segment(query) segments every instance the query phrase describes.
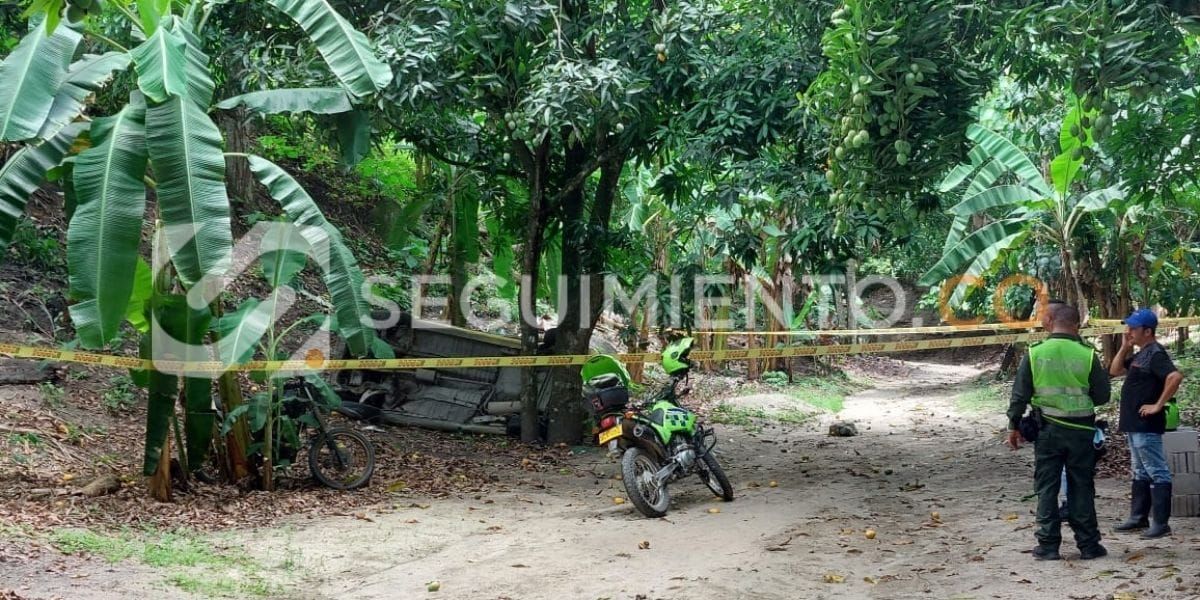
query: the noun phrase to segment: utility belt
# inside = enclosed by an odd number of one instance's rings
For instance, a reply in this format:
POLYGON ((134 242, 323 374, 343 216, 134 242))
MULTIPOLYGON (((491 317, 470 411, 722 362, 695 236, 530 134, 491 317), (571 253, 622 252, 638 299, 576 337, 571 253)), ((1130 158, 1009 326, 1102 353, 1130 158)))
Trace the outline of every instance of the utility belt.
POLYGON ((1087 431, 1094 431, 1096 428, 1094 424, 1094 415, 1089 423, 1083 423, 1071 421, 1064 418, 1054 417, 1044 414, 1044 412, 1035 409, 1037 415, 1040 419, 1040 424, 1043 428, 1048 425, 1055 425, 1067 429, 1087 431))
POLYGON ((1022 437, 1030 442, 1037 442, 1041 428, 1051 425, 1070 430, 1091 432, 1093 436, 1093 445, 1097 452, 1097 459, 1105 453, 1107 449, 1105 443, 1108 424, 1107 420, 1093 420, 1092 424, 1078 423, 1047 415, 1038 407, 1031 407, 1030 413, 1022 418, 1019 423, 1018 429, 1022 437))

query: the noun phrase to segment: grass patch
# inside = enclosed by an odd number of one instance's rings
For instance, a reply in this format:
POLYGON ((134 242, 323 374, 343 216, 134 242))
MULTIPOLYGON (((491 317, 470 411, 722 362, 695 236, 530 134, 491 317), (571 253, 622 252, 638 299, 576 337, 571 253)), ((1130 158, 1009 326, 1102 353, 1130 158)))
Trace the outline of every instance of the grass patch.
POLYGON ((768 419, 768 414, 763 409, 740 407, 727 403, 723 403, 713 409, 710 415, 710 420, 715 423, 740 426, 755 429, 761 429, 755 420, 768 419))
POLYGON ((186 531, 162 532, 126 530, 110 535, 79 529, 62 529, 50 534, 49 540, 60 552, 97 556, 111 563, 133 560, 163 571, 167 583, 185 591, 207 597, 222 598, 264 597, 279 594, 283 589, 267 581, 257 574, 265 570, 250 557, 222 552, 197 534, 186 531))
POLYGON ((112 537, 99 534, 88 530, 72 529, 54 531, 50 536, 51 543, 61 552, 68 554, 86 554, 100 557, 111 563, 123 562, 139 553, 139 544, 123 536, 119 537, 112 537))
MULTIPOLYGON (((814 408, 835 413, 843 409, 846 396, 871 386, 840 375, 820 377, 816 376, 802 377, 788 384, 785 374, 778 372, 769 372, 764 374, 763 381, 771 389, 790 396, 803 403, 814 408)), ((744 396, 763 392, 762 388, 753 388, 743 391, 744 396)))
POLYGON ((815 418, 818 413, 804 411, 797 409, 791 409, 772 414, 774 419, 781 423, 795 425, 803 424, 815 418))
POLYGON ((731 403, 724 403, 716 407, 710 414, 710 421, 717 423, 740 426, 758 432, 763 421, 794 425, 808 423, 823 412, 836 413, 843 410, 846 396, 869 386, 842 376, 816 377, 804 377, 788 384, 785 373, 769 372, 763 375, 762 385, 750 386, 740 394, 746 396, 768 393, 780 394, 794 401, 793 406, 771 411, 756 407, 744 407, 731 403))
POLYGON ((982 413, 986 412, 993 413, 1004 412, 1008 404, 1005 387, 999 384, 981 383, 964 392, 956 398, 956 404, 959 409, 965 412, 982 413))
POLYGON ((281 590, 274 585, 256 576, 251 576, 244 579, 236 579, 229 577, 213 577, 209 575, 195 575, 188 573, 173 573, 166 578, 167 583, 186 592, 210 598, 232 598, 267 597, 279 594, 281 590))

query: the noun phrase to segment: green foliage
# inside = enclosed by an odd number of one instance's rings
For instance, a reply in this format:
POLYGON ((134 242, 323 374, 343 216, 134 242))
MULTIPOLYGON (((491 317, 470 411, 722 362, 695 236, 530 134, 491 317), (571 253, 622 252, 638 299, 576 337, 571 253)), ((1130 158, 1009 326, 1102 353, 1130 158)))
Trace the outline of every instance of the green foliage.
POLYGON ((135 406, 137 399, 136 387, 129 375, 121 375, 110 378, 102 397, 102 404, 107 411, 117 414, 129 412, 135 406))
POLYGON ((9 252, 16 260, 48 272, 60 272, 65 265, 65 259, 63 248, 54 232, 44 231, 27 218, 22 218, 17 224, 13 234, 12 243, 9 252))
POLYGON ((126 106, 117 116, 94 120, 90 133, 92 147, 77 156, 73 172, 74 186, 77 202, 68 231, 68 251, 72 305, 71 316, 83 345, 93 349, 116 337, 117 330, 126 319, 134 286, 142 228, 146 189, 143 181, 147 165, 145 146, 145 107, 136 102, 126 106))
POLYGON ((740 426, 754 431, 762 429, 755 421, 768 418, 766 411, 756 408, 739 407, 729 403, 722 403, 713 409, 708 418, 714 423, 740 426))
POLYGON ((48 382, 42 382, 38 387, 44 403, 49 407, 55 409, 62 408, 65 404, 65 390, 61 387, 54 383, 48 382))
POLYGON ((1008 403, 1007 388, 1001 384, 989 383, 979 383, 957 397, 956 404, 959 409, 966 412, 998 414, 1003 413, 1008 403))
POLYGON ((777 371, 767 371, 761 375, 761 381, 766 384, 778 387, 786 386, 789 382, 788 373, 777 371))
POLYGON ((850 0, 832 14, 831 23, 822 40, 829 67, 805 95, 829 120, 829 179, 835 190, 832 201, 835 205, 865 206, 874 202, 896 203, 898 193, 922 190, 926 179, 936 173, 957 148, 963 128, 971 121, 970 105, 987 90, 989 65, 978 56, 977 41, 989 33, 977 7, 949 0, 926 0, 900 3, 882 0, 850 0))
MULTIPOLYGON (((1031 237, 1061 250, 1068 264, 1074 259, 1074 251, 1079 245, 1078 226, 1090 214, 1112 210, 1125 196, 1117 186, 1077 194, 1074 187, 1081 177, 1083 159, 1091 143, 1091 135, 1079 124, 1088 117, 1077 108, 1070 111, 1062 126, 1060 139, 1061 153, 1051 161, 1049 183, 1025 154, 1011 141, 985 128, 973 125, 967 135, 978 144, 970 154, 970 162, 953 169, 939 187, 944 191, 954 190, 970 179, 962 199, 950 210, 955 219, 950 229, 941 260, 922 277, 920 285, 930 285, 959 274, 965 279, 957 285, 949 300, 951 306, 960 305, 968 289, 987 273, 994 270, 1007 252, 1031 237), (973 231, 968 230, 970 218, 1001 208, 1008 211, 1001 219, 992 221, 973 231), (1015 180, 1010 184, 1002 184, 1002 176, 1015 180)), ((1082 302, 1079 278, 1073 274, 1068 279, 1074 301, 1082 302)))
POLYGON ((282 593, 279 584, 265 578, 263 567, 247 556, 219 549, 213 543, 196 533, 188 531, 146 531, 124 530, 109 535, 84 529, 58 529, 48 535, 50 543, 62 553, 98 557, 112 564, 133 560, 161 571, 166 582, 186 592, 221 598, 270 597, 282 593))

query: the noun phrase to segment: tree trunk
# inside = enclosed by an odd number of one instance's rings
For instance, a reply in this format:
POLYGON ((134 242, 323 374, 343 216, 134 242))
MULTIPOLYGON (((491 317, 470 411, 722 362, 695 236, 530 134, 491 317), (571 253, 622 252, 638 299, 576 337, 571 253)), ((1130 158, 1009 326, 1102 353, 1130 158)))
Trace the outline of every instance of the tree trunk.
POLYGON ((172 486, 170 468, 171 437, 169 433, 164 442, 158 465, 155 471, 148 481, 148 489, 151 497, 161 502, 170 502, 172 499, 172 486))
POLYGON ((467 323, 466 311, 462 305, 462 292, 466 288, 468 276, 467 269, 466 240, 464 236, 472 235, 477 236, 478 231, 460 231, 460 225, 465 225, 460 218, 459 211, 463 209, 459 204, 459 179, 453 167, 447 191, 447 205, 451 212, 449 220, 451 229, 450 257, 451 297, 448 308, 450 324, 457 327, 466 327, 467 323))
MULTIPOLYGON (((224 444, 217 442, 218 456, 224 478, 228 483, 235 483, 253 474, 253 472, 246 455, 251 439, 247 420, 243 417, 236 420, 228 433, 224 438, 224 444)), ((230 371, 221 374, 218 380, 218 397, 221 404, 222 414, 229 415, 244 402, 236 372, 230 371)), ((210 304, 214 320, 222 317, 223 311, 219 298, 210 304)), ((213 336, 214 343, 220 342, 220 334, 214 331, 213 336)), ((219 422, 218 429, 223 428, 219 422)))
MULTIPOLYGON (((233 153, 248 153, 254 150, 254 136, 250 121, 244 108, 240 108, 225 113, 220 117, 221 128, 224 133, 227 150, 233 153)), ((243 157, 232 157, 226 156, 226 186, 229 197, 253 205, 255 186, 255 178, 249 167, 248 161, 243 157)))
MULTIPOLYGON (((627 352, 634 353, 639 353, 644 352, 643 347, 647 338, 647 333, 648 311, 643 309, 635 309, 630 318, 630 327, 636 328, 632 342, 626 346, 627 352)), ((644 363, 640 362, 625 365, 632 381, 638 383, 642 383, 644 372, 644 363)))
MULTIPOLYGON (((518 303, 523 355, 536 355, 538 343, 537 309, 536 305, 540 263, 548 211, 546 205, 546 184, 548 176, 548 160, 550 148, 550 137, 546 136, 535 152, 530 152, 523 144, 515 143, 526 164, 526 173, 530 202, 530 216, 527 228, 522 266, 523 270, 518 303)), ((538 402, 537 369, 522 369, 521 439, 526 442, 534 442, 539 438, 538 423, 538 402)))
MULTIPOLYGON (((590 339, 603 309, 603 274, 607 260, 608 228, 624 162, 624 156, 610 160, 601 166, 600 179, 595 191, 588 222, 583 223, 585 191, 583 186, 567 195, 563 209, 563 272, 568 278, 568 295, 566 309, 560 322, 556 351, 567 354, 587 354, 590 350, 590 339), (583 281, 587 281, 586 310, 583 304, 583 281), (578 206, 571 205, 578 200, 578 206)), ((581 381, 578 367, 566 367, 553 370, 552 393, 548 408, 548 441, 552 443, 577 443, 583 435, 583 417, 581 400, 581 381)), ((585 155, 581 152, 568 160, 568 164, 581 165, 585 155)))

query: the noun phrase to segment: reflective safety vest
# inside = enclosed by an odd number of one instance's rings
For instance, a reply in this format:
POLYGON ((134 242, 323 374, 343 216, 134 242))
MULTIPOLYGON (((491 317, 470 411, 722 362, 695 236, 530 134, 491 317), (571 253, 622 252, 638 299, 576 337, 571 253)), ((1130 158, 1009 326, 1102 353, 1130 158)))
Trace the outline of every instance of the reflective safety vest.
POLYGON ((1094 416, 1094 405, 1089 393, 1089 381, 1094 359, 1094 349, 1078 341, 1053 337, 1031 347, 1029 352, 1034 391, 1031 402, 1033 406, 1038 407, 1046 417, 1073 418, 1094 416))

